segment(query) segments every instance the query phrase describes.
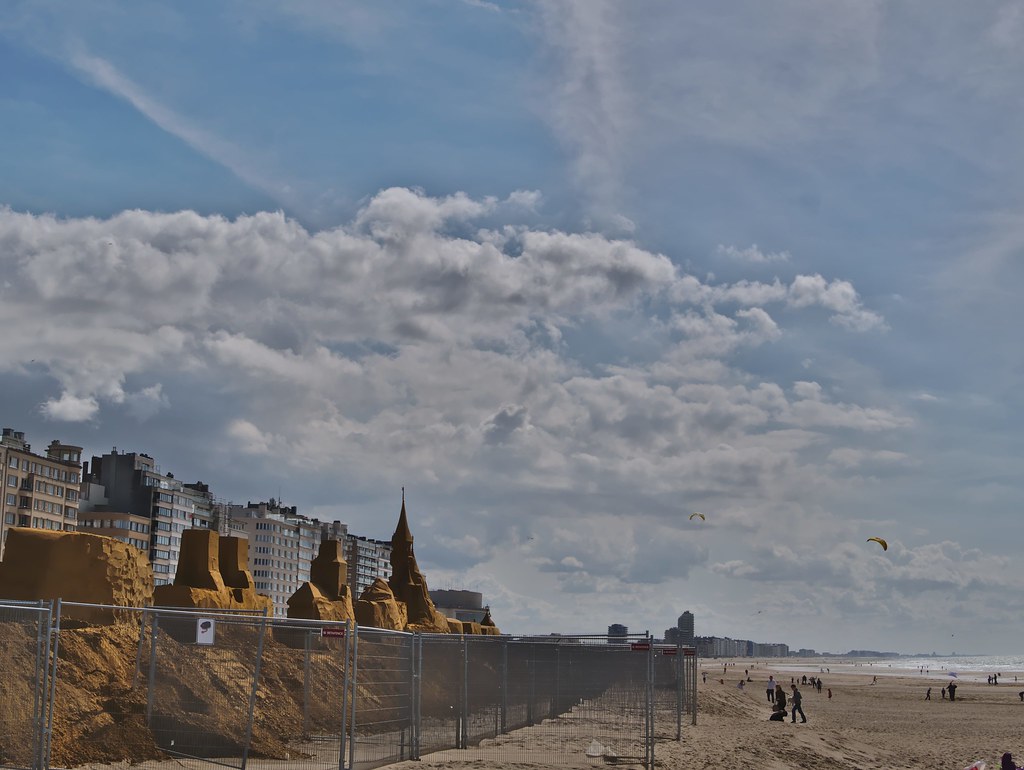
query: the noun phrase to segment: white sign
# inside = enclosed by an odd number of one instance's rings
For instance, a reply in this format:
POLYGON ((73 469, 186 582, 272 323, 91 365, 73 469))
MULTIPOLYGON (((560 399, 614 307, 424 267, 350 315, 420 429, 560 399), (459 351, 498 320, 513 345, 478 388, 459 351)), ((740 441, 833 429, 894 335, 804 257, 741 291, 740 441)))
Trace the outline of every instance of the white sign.
POLYGON ((208 618, 198 618, 196 622, 196 644, 213 645, 215 636, 215 620, 208 618))

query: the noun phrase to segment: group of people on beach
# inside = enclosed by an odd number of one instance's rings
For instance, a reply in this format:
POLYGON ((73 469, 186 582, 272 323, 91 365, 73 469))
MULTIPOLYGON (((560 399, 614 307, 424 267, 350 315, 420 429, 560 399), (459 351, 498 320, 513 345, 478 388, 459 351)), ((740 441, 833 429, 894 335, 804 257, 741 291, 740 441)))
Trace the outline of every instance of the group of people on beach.
MULTIPOLYGON (((787 713, 791 713, 793 724, 797 721, 796 717, 799 712, 802 723, 807 723, 807 718, 802 707, 802 694, 795 683, 795 679, 791 679, 791 694, 789 700, 790 712, 787 712, 787 697, 783 686, 770 675, 766 692, 769 701, 773 706, 772 713, 769 718, 772 721, 784 721, 787 713)), ((821 690, 820 678, 816 684, 813 676, 810 680, 812 686, 817 687, 819 694, 821 690)), ((808 684, 808 679, 805 675, 802 680, 804 684, 808 684)))

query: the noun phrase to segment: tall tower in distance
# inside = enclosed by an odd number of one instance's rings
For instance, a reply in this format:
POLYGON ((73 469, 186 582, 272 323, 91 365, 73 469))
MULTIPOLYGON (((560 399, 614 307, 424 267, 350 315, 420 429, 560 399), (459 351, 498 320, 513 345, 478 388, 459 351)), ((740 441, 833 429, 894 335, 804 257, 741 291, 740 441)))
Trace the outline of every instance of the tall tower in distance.
POLYGON ((684 611, 679 617, 677 623, 677 627, 679 630, 679 643, 684 646, 694 646, 694 617, 692 613, 688 611, 684 611))

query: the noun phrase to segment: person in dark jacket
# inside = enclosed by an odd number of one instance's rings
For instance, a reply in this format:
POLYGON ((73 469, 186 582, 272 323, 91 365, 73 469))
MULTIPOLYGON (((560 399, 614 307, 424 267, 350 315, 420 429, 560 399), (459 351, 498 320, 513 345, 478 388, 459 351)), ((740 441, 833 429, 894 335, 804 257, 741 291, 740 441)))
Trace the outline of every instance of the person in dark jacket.
POLYGON ((797 712, 799 711, 802 723, 806 723, 807 719, 802 708, 802 694, 794 683, 791 687, 792 692, 791 701, 791 706, 792 722, 795 723, 796 721, 797 712))

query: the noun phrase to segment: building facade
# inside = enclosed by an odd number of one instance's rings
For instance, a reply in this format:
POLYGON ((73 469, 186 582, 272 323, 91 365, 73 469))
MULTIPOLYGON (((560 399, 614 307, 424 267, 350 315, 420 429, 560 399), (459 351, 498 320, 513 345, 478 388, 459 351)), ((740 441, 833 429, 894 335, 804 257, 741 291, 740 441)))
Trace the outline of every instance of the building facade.
POLYGON ((151 544, 150 536, 151 518, 124 512, 106 512, 92 511, 79 514, 78 527, 79 531, 112 537, 137 548, 148 556, 151 544))
POLYGON ((477 591, 441 589, 429 591, 430 598, 434 602, 436 609, 446 616, 462 621, 481 622, 489 611, 489 607, 483 605, 483 595, 477 591))
POLYGON ((390 541, 382 541, 355 535, 347 534, 343 543, 343 552, 348 565, 348 583, 352 590, 354 598, 358 598, 377 578, 388 580, 391 575, 391 563, 392 545, 390 541))
POLYGON ((275 617, 287 616, 287 599, 309 578, 311 562, 316 555, 321 537, 321 522, 299 515, 295 507, 284 507, 271 498, 271 501, 228 506, 229 527, 233 534, 249 538, 249 559, 256 590, 269 596, 273 601, 275 617))
POLYGON ((81 478, 81 448, 53 440, 44 455, 33 453, 24 433, 5 427, 0 436, 0 481, 3 491, 3 516, 0 522, 0 556, 9 530, 13 527, 28 527, 60 531, 74 531, 77 527, 81 478))
POLYGON ((150 519, 150 539, 149 554, 156 586, 173 582, 179 558, 182 532, 195 524, 198 496, 170 473, 163 474, 150 454, 119 451, 115 447, 111 452, 99 457, 93 456, 89 465, 84 466, 81 509, 91 514, 124 513, 150 519))

